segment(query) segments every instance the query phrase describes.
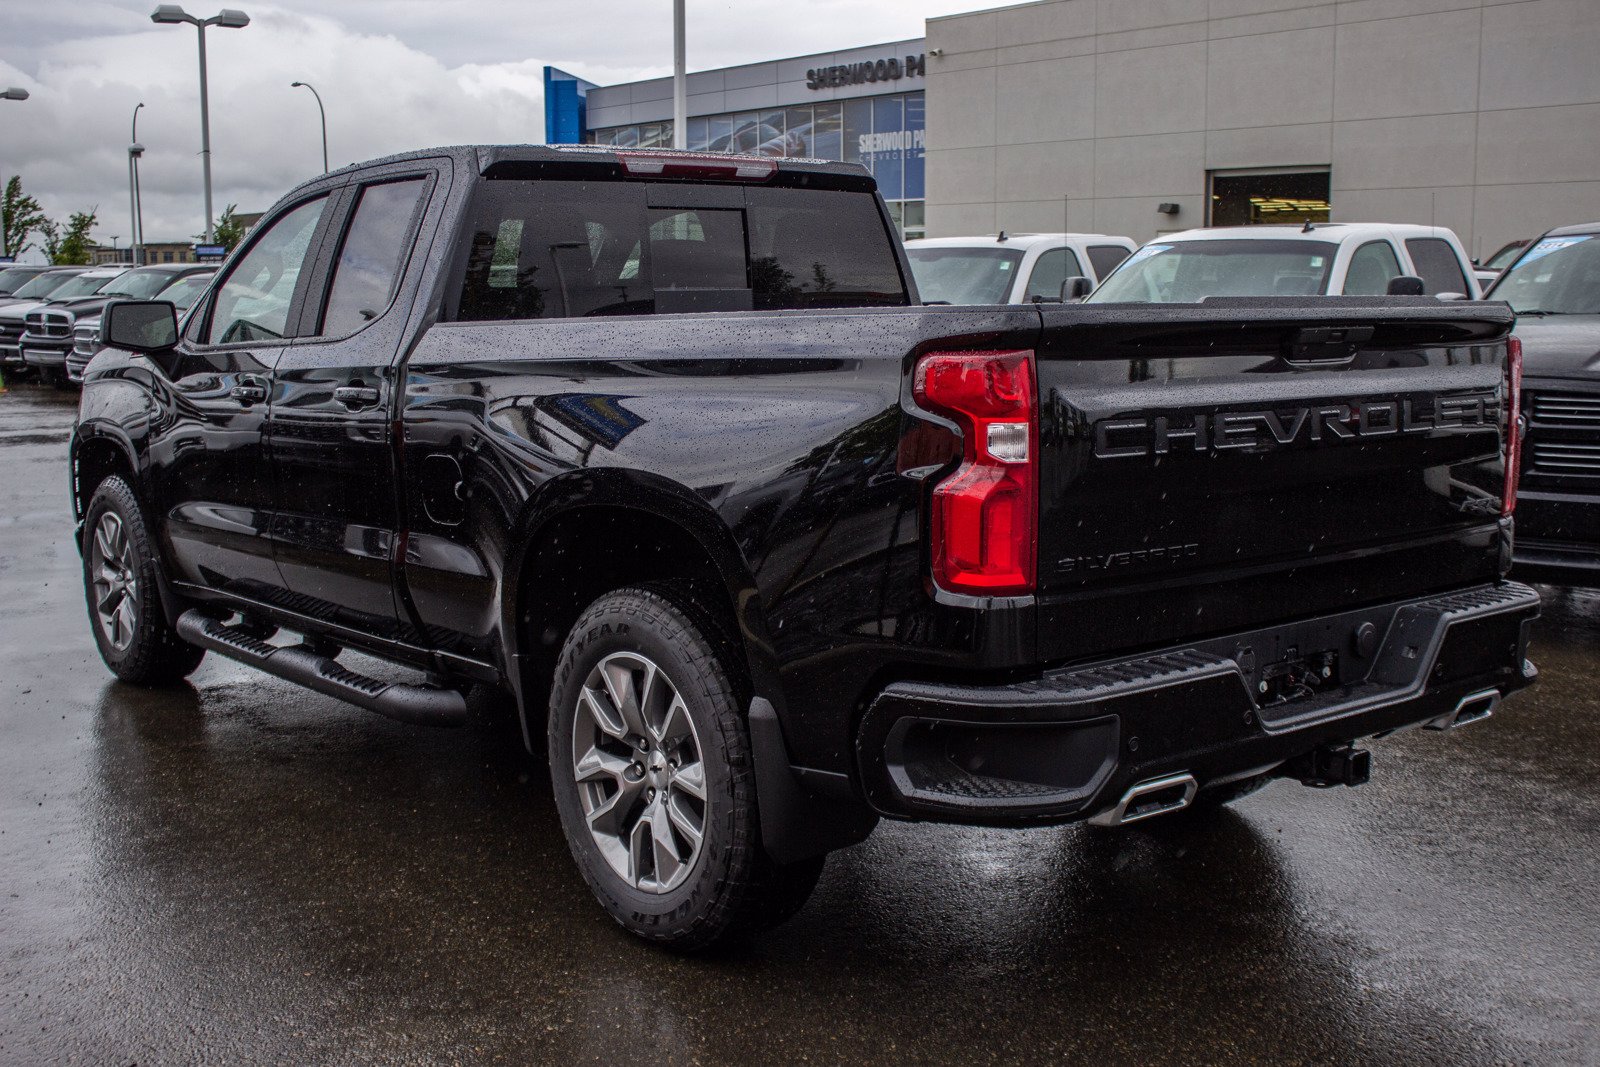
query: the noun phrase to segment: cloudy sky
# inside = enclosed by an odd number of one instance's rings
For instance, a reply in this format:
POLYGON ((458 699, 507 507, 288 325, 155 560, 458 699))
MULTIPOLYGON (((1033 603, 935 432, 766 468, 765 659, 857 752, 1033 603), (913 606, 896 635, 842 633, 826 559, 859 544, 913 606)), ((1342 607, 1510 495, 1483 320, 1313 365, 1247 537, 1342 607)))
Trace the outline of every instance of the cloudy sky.
MULTIPOLYGON (((259 211, 321 167, 316 102, 294 80, 316 84, 327 107, 330 160, 334 167, 400 150, 445 143, 540 141, 543 136, 542 67, 550 63, 603 85, 670 73, 672 0, 199 0, 184 0, 193 14, 207 15, 224 6, 242 7, 253 20, 247 29, 207 31, 215 206, 259 211)), ((203 229, 195 30, 150 23, 156 0, 0 0, 0 86, 21 85, 33 95, 25 102, 0 102, 0 175, 18 174, 52 217, 98 206, 100 240, 128 239, 129 221, 126 154, 132 111, 140 101, 138 139, 147 147, 140 174, 147 240, 188 240, 203 229)), ((737 3, 688 0, 689 69, 693 70, 921 36, 925 17, 995 5, 1000 0, 804 0, 741 0, 737 3)))

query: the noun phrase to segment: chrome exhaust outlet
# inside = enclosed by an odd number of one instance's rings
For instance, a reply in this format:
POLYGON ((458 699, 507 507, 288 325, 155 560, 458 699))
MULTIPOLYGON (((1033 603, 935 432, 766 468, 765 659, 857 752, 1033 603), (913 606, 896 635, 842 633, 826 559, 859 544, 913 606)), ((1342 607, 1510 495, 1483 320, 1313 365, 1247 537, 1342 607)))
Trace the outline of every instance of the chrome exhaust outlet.
POLYGON ((1189 806, 1198 791, 1198 783, 1191 773, 1179 773, 1139 783, 1129 788, 1116 805, 1091 817, 1088 821, 1097 826, 1114 827, 1181 810, 1189 806))
POLYGON ((1490 689, 1463 697, 1451 713, 1427 723, 1429 729, 1442 730, 1459 728, 1491 717, 1502 699, 1502 695, 1498 689, 1490 689))

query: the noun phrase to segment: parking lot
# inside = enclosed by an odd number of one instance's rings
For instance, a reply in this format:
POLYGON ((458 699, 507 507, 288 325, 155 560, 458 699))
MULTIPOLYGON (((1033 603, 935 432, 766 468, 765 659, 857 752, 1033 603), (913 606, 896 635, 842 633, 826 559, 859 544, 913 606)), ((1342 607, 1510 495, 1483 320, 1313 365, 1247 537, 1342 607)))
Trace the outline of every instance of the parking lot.
POLYGON ((427 730, 399 725, 212 657, 184 688, 149 692, 114 683, 97 658, 85 617, 64 471, 74 396, 21 384, 0 400, 0 1062, 28 1063, 305 1062, 957 1062, 1596 1063, 1600 1050, 1600 594, 1549 589, 1534 649, 1542 681, 1486 723, 1448 734, 1418 732, 1375 743, 1371 785, 1320 792, 1280 781, 1224 815, 1178 825, 1004 831, 884 823, 867 843, 833 856, 817 893, 794 920, 757 942, 707 958, 675 957, 639 944, 606 919, 573 869, 541 772, 508 729, 427 730))

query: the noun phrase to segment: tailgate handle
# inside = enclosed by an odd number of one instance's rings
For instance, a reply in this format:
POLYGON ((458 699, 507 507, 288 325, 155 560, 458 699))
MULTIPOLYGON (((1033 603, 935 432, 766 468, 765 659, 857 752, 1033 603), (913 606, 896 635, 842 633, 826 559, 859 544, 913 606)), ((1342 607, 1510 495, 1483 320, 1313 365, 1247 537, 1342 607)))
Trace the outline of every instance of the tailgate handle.
POLYGON ((1338 327, 1307 327, 1297 330, 1285 345, 1283 359, 1291 364, 1312 365, 1327 365, 1349 363, 1375 332, 1372 326, 1342 326, 1338 327))

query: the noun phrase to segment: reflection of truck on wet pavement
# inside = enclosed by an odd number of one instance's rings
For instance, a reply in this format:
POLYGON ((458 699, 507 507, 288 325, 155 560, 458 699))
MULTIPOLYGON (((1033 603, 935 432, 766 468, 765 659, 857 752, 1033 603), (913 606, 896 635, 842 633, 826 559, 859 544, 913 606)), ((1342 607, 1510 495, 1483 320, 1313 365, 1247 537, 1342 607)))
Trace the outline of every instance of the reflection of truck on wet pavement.
POLYGON ((1235 300, 1186 304, 923 307, 873 179, 854 165, 587 147, 441 148, 348 168, 301 186, 264 217, 177 332, 168 305, 112 303, 86 380, 71 460, 91 625, 106 663, 125 680, 150 683, 186 675, 207 649, 403 721, 453 725, 503 693, 549 771, 573 857, 604 908, 637 935, 687 948, 783 920, 805 900, 829 851, 860 841, 881 817, 1018 826, 1088 820, 1112 826, 1229 801, 1278 776, 1324 785, 1364 781, 1369 757, 1354 742, 1405 727, 1473 722, 1534 677, 1523 651, 1537 596, 1503 578, 1511 560, 1511 313, 1500 305, 1404 298, 1235 300))

